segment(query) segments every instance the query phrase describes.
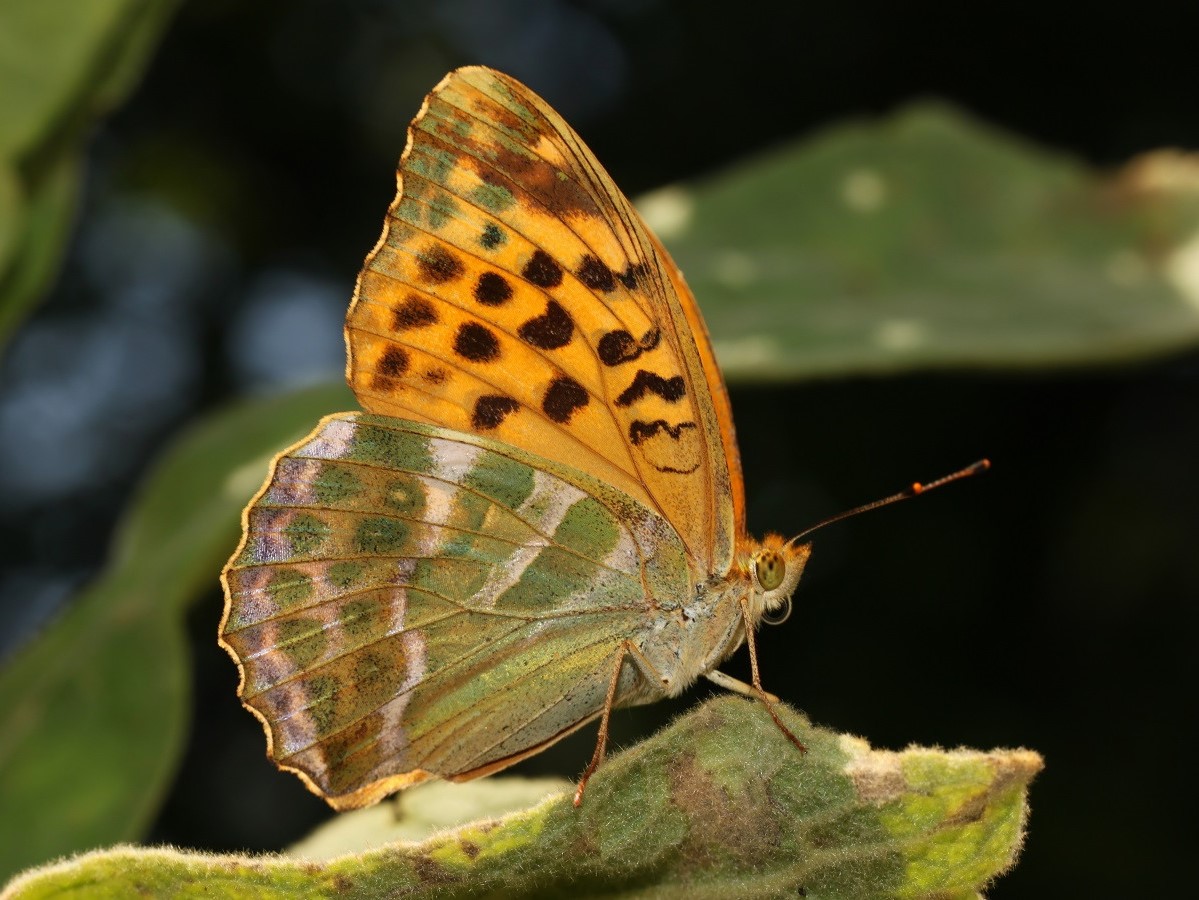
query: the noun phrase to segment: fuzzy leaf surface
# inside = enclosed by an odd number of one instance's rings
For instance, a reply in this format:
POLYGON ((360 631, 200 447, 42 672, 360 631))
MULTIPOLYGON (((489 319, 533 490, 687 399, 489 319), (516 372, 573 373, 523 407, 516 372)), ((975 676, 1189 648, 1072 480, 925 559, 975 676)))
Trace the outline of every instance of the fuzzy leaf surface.
POLYGON ((581 808, 573 807, 569 790, 525 811, 439 833, 419 844, 399 843, 322 862, 260 857, 210 856, 159 849, 120 848, 94 853, 23 876, 10 887, 5 900, 136 895, 229 897, 583 897, 732 897, 913 898, 971 897, 1012 864, 1024 837, 1027 785, 1043 764, 1031 751, 953 752, 911 748, 901 753, 871 750, 864 741, 810 726, 801 716, 784 708, 783 715, 810 751, 802 755, 777 729, 759 706, 733 696, 709 701, 656 736, 610 759, 590 783, 581 808))

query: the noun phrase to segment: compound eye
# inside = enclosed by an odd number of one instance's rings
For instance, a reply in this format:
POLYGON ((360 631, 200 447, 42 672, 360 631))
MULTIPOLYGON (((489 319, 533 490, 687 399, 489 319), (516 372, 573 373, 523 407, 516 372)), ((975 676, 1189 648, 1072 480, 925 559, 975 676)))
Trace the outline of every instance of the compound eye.
POLYGON ((781 586, 785 577, 786 565, 784 559, 779 553, 772 551, 763 551, 757 555, 755 562, 755 568, 757 579, 763 590, 768 591, 774 590, 781 586))

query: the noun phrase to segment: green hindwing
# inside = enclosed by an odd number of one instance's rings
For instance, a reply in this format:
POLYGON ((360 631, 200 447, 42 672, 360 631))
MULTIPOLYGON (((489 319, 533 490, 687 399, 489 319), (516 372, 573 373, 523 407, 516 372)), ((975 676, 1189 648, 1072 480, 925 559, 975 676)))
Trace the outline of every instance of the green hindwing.
MULTIPOLYGON (((336 805, 354 806, 429 776, 461 776, 514 761, 599 715, 621 642, 638 637, 650 626, 655 609, 673 606, 690 591, 681 541, 659 515, 594 478, 497 442, 405 420, 347 412, 326 418, 310 436, 278 457, 268 483, 246 512, 245 538, 224 573, 229 601, 221 638, 243 670, 242 700, 265 722, 275 762, 298 773, 336 805)), ((622 693, 635 689, 639 675, 626 665, 622 693)))

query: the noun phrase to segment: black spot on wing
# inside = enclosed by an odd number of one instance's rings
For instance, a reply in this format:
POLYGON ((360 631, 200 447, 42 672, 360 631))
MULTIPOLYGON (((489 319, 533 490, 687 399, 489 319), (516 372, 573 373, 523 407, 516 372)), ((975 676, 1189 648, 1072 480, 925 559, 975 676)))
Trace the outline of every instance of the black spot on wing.
POLYGON ((458 279, 464 274, 465 268, 463 262, 454 254, 441 245, 435 245, 416 256, 420 281, 432 284, 441 284, 458 279))
POLYGON ((545 412, 553 421, 563 424, 568 423, 575 411, 586 406, 589 401, 589 396, 584 388, 576 381, 568 376, 560 376, 551 383, 543 398, 542 407, 545 412))
POLYGON ((635 289, 644 275, 646 270, 644 264, 630 262, 625 271, 617 276, 622 284, 629 290, 635 289))
POLYGON ((519 408, 519 403, 513 398, 502 395, 483 395, 476 400, 472 414, 471 421, 474 428, 481 430, 489 430, 497 428, 507 416, 519 408))
POLYGON ((625 408, 650 393, 655 394, 667 402, 676 402, 685 395, 685 381, 681 375, 665 379, 655 373, 643 369, 638 371, 629 387, 616 398, 615 405, 625 408))
POLYGON ((563 279, 563 269, 557 262, 544 251, 539 249, 535 251, 522 270, 522 277, 534 285, 544 288, 553 288, 559 286, 563 279))
POLYGON ((574 328, 573 320, 564 308, 555 301, 549 300, 545 314, 526 321, 519 327, 518 334, 526 342, 538 348, 548 350, 561 348, 570 342, 574 328))
POLYGON ((677 441, 684 430, 697 428, 696 422, 686 421, 673 426, 661 419, 650 422, 635 420, 630 424, 629 431, 630 442, 637 447, 646 440, 660 433, 664 432, 677 441))
POLYGON ((408 352, 399 346, 388 346, 380 358, 376 370, 379 374, 389 377, 398 377, 403 375, 408 369, 410 362, 408 352))
POLYGON ((396 332, 422 328, 435 324, 439 319, 432 303, 423 297, 413 294, 408 297, 393 309, 393 316, 392 327, 396 332))
POLYGON ((643 353, 654 349, 660 341, 660 330, 652 327, 638 342, 627 330, 619 329, 606 333, 600 340, 597 347, 598 354, 604 365, 611 367, 637 359, 643 353))
MULTIPOLYGON (((648 422, 637 419, 631 423, 629 429, 630 442, 635 446, 639 446, 647 441, 660 435, 666 435, 678 443, 685 431, 697 429, 696 422, 686 421, 673 425, 661 419, 648 422)), ((699 469, 701 462, 697 462, 688 468, 680 468, 655 461, 666 457, 659 446, 652 455, 643 457, 658 471, 671 474, 690 475, 699 469)))
POLYGON ((473 362, 491 362, 498 358, 500 354, 499 342, 495 334, 488 328, 476 322, 467 322, 460 326, 454 340, 454 349, 457 354, 473 362))
POLYGON ((605 293, 609 293, 616 289, 616 277, 612 270, 596 256, 587 253, 582 259, 576 271, 577 278, 588 288, 605 293))
POLYGON ((597 351, 602 363, 607 366, 612 367, 624 362, 633 360, 639 356, 641 351, 632 335, 627 330, 617 329, 603 335, 597 346, 597 351))
POLYGON ((396 390, 398 386, 396 380, 406 373, 410 365, 410 358, 408 353, 404 348, 393 345, 387 347, 378 359, 371 381, 371 386, 374 391, 385 392, 396 390))
POLYGON ((513 289, 510 283, 500 274, 493 272, 484 272, 479 277, 473 291, 474 298, 480 303, 490 306, 498 306, 508 301, 513 296, 513 289))

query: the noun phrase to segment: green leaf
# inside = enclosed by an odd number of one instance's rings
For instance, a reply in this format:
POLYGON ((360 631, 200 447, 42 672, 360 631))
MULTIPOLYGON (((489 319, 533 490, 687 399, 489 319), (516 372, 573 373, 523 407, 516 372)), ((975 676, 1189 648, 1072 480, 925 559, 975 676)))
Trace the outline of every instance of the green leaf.
POLYGON ((237 544, 239 512, 264 479, 270 459, 281 447, 302 437, 325 412, 355 407, 347 388, 340 386, 315 389, 286 397, 260 399, 214 415, 182 437, 149 476, 121 524, 108 568, 64 614, 0 671, 0 822, 20 823, 19 834, 0 842, 0 877, 53 856, 141 836, 176 768, 189 708, 188 659, 183 633, 183 610, 194 597, 215 587, 220 569, 237 544))
POLYGON ((1194 345, 1199 337, 1199 158, 1162 151, 1142 157, 1115 173, 1101 173, 1061 154, 1037 148, 940 105, 922 104, 875 122, 842 125, 692 186, 667 188, 643 198, 639 206, 671 250, 704 310, 722 367, 729 379, 783 379, 954 366, 1019 366, 1099 362, 1164 353, 1194 345))
POLYGON ((526 811, 440 833, 420 844, 399 844, 326 862, 208 855, 128 848, 96 853, 26 875, 10 887, 10 898, 124 897, 136 894, 223 897, 527 896, 704 897, 936 898, 971 897, 1013 863, 1023 838, 1027 785, 1043 764, 1032 751, 872 751, 862 740, 814 728, 790 709, 781 712, 810 751, 803 755, 779 732, 758 704, 727 696, 706 703, 657 736, 611 759, 592 780, 581 808, 573 807, 569 790, 526 811))
POLYGON ((71 3, 7 3, 0 7, 0 340, 4 339, 44 290, 57 267, 73 213, 82 151, 93 123, 121 102, 135 84, 177 4, 175 0, 77 0, 71 3))
MULTIPOLYGON (((15 329, 31 306, 39 299, 58 270, 65 249, 78 189, 79 167, 75 159, 62 159, 56 169, 47 172, 37 184, 28 186, 29 197, 22 197, 20 186, 10 208, 0 186, 0 223, 10 214, 9 222, 0 228, 11 227, 13 246, 10 266, 0 274, 0 342, 15 329)), ((4 170, 0 169, 0 179, 5 178, 4 170)), ((0 248, 0 260, 5 257, 4 251, 0 248)), ((0 246, 5 237, 0 234, 0 246)))

